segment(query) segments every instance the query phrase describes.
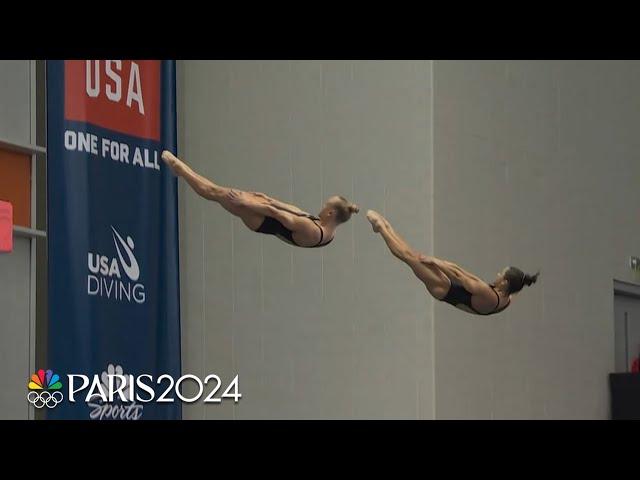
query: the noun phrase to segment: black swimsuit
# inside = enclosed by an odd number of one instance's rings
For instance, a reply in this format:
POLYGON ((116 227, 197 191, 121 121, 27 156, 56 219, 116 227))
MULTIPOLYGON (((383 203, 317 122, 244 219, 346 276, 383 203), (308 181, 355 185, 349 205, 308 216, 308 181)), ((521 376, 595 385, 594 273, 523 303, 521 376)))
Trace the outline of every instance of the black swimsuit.
POLYGON ((441 300, 452 305, 456 306, 461 304, 466 306, 479 315, 490 315, 502 312, 510 303, 510 299, 502 308, 498 309, 500 301, 499 295, 492 284, 489 285, 497 296, 497 303, 495 309, 488 313, 482 313, 477 311, 472 305, 471 299, 473 295, 456 279, 446 276, 449 278, 451 285, 447 295, 441 300))
POLYGON ((293 238, 293 232, 287 228, 279 221, 273 217, 265 216, 265 219, 256 232, 276 236, 282 240, 295 246, 306 248, 315 248, 322 247, 330 243, 334 239, 330 239, 327 243, 322 244, 324 233, 322 227, 317 222, 318 218, 309 215, 297 214, 297 215, 306 217, 312 221, 320 229, 320 239, 318 244, 307 247, 297 244, 293 238))

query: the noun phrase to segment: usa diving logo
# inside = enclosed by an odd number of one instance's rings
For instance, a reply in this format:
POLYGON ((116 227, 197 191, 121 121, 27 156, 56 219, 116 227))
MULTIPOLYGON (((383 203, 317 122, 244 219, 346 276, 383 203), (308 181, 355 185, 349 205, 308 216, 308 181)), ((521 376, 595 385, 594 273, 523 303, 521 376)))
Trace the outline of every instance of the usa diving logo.
POLYGON ((111 225, 113 243, 115 248, 112 256, 96 252, 88 252, 88 264, 87 291, 88 295, 101 297, 109 300, 142 304, 146 301, 145 285, 140 282, 141 273, 139 264, 134 254, 135 242, 131 236, 126 236, 126 239, 111 225))

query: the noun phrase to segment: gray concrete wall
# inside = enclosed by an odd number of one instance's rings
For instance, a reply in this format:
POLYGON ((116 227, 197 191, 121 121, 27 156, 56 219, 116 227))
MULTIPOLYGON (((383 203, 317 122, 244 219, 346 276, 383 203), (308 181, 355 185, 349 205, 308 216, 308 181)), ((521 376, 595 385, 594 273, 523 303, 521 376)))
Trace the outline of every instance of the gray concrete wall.
POLYGON ((1 60, 0 65, 0 139, 23 144, 31 143, 30 135, 31 121, 30 105, 31 85, 29 60, 1 60))
POLYGON ((312 251, 297 249, 250 232, 215 205, 201 199, 180 184, 183 371, 196 374, 217 373, 224 378, 238 372, 244 397, 239 406, 185 406, 185 418, 608 418, 607 375, 614 367, 613 279, 640 282, 627 268, 628 255, 640 254, 638 134, 640 64, 636 62, 472 62, 468 61, 402 62, 187 62, 179 62, 179 113, 180 153, 196 170, 222 184, 266 192, 313 211, 330 194, 343 193, 360 205, 363 212, 344 227, 331 247, 312 251), (507 264, 542 273, 539 284, 524 290, 503 315, 476 318, 430 299, 406 267, 393 258, 363 219, 366 208, 380 209, 415 248, 456 262, 490 281, 507 264))
MULTIPOLYGON (((31 373, 31 342, 30 307, 31 239, 14 237, 14 251, 9 254, 0 254, 0 376, 4 379, 5 387, 0 395, 0 419, 27 419, 29 415, 29 405, 26 399, 28 379, 31 373)), ((29 59, 28 60, 0 61, 0 140, 24 145, 32 143, 31 132, 31 76, 29 59)))
POLYGON ((0 254, 0 373, 5 380, 6 387, 0 394, 0 419, 6 419, 27 420, 29 413, 29 404, 26 399, 28 379, 33 372, 29 372, 30 360, 29 296, 30 286, 30 240, 25 238, 14 238, 14 251, 10 254, 0 254))
POLYGON ((638 281, 627 267, 628 256, 640 252, 640 224, 638 220, 640 165, 638 160, 640 112, 640 62, 485 62, 439 61, 434 63, 434 176, 435 180, 434 245, 436 255, 453 260, 490 280, 502 266, 515 265, 527 270, 542 269, 539 284, 525 289, 510 309, 500 316, 471 318, 444 305, 436 305, 436 414, 438 418, 609 418, 607 376, 614 368, 613 279, 638 281))
POLYGON ((180 185, 181 282, 183 347, 183 371, 196 374, 218 373, 225 380, 238 373, 243 400, 237 405, 184 406, 184 418, 433 418, 432 304, 409 270, 388 254, 381 239, 373 235, 364 215, 367 207, 386 212, 412 244, 431 250, 431 62, 257 62, 179 61, 179 152, 195 170, 221 184, 249 190, 259 190, 317 212, 326 196, 342 193, 364 209, 340 230, 332 245, 318 250, 296 249, 272 238, 248 231, 239 220, 180 185))

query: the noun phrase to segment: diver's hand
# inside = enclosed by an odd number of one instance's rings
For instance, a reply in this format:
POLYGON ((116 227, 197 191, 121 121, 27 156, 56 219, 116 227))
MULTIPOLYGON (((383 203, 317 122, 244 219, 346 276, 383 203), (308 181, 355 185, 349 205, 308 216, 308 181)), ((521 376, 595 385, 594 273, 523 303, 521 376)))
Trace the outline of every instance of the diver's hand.
POLYGON ((273 199, 267 195, 261 192, 251 192, 252 195, 259 198, 263 200, 267 203, 270 204, 274 204, 274 199, 273 199))
POLYGON ((426 265, 434 265, 435 263, 433 257, 422 254, 420 254, 418 258, 419 262, 426 265))
POLYGON ((231 188, 227 194, 227 199, 232 205, 239 206, 246 206, 249 204, 248 200, 247 195, 240 191, 232 189, 231 188))

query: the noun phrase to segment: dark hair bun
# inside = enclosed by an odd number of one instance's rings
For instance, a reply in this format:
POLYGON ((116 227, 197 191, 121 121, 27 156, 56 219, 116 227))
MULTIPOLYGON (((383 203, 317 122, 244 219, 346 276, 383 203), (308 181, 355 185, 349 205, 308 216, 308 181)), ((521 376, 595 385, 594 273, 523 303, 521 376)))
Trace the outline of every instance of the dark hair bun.
POLYGON ((529 286, 536 283, 538 277, 540 272, 537 272, 535 275, 525 274, 523 281, 524 286, 529 286))

